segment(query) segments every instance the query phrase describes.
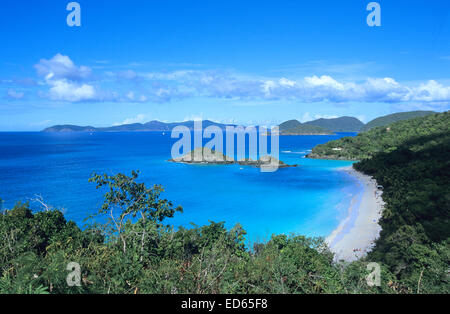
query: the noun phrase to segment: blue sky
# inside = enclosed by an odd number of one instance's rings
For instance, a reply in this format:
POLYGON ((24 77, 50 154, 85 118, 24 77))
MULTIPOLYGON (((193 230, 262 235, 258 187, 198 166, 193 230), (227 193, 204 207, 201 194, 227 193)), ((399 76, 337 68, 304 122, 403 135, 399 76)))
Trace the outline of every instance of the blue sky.
POLYGON ((355 116, 366 122, 375 117, 394 112, 421 109, 443 111, 450 108, 450 1, 389 0, 377 1, 381 6, 381 27, 369 27, 366 23, 368 1, 359 0, 339 1, 283 1, 217 0, 213 1, 187 0, 106 1, 92 0, 78 1, 81 7, 81 27, 69 27, 66 23, 68 1, 16 1, 2 2, 0 12, 0 131, 37 130, 56 124, 69 124, 104 126, 130 122, 146 122, 151 120, 176 121, 198 118, 245 124, 272 124, 294 118, 305 121, 320 117, 355 116))

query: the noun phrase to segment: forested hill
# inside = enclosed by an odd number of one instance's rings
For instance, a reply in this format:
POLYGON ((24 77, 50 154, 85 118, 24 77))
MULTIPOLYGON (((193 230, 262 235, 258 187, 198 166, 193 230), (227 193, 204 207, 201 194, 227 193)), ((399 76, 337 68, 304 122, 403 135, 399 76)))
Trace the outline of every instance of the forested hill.
MULTIPOLYGON (((385 126, 395 122, 433 114, 435 112, 429 111, 412 111, 392 114, 374 119, 366 125, 355 117, 346 116, 342 117, 326 119, 322 118, 302 123, 294 119, 283 122, 279 125, 281 134, 288 135, 303 135, 332 134, 335 132, 363 132, 371 129, 375 127, 385 126)), ((66 124, 67 125, 55 125, 44 129, 43 132, 138 132, 164 132, 171 131, 174 127, 179 125, 186 126, 192 130, 194 126, 194 121, 175 122, 167 123, 155 120, 145 123, 137 123, 118 125, 107 127, 82 126, 66 124)), ((202 124, 204 128, 213 125, 224 129, 228 126, 237 126, 233 124, 223 124, 203 119, 202 124)))
POLYGON ((386 126, 393 123, 400 121, 426 116, 432 114, 436 113, 432 111, 411 111, 409 112, 403 112, 391 114, 385 116, 379 117, 369 122, 361 128, 361 132, 364 132, 376 127, 379 127, 386 126))
POLYGON ((359 159, 359 163, 354 164, 354 168, 372 176, 384 187, 383 199, 386 203, 380 223, 382 231, 374 249, 369 255, 367 260, 383 263, 402 284, 407 291, 414 292, 433 291, 437 293, 448 293, 450 286, 448 271, 450 267, 450 119, 450 111, 395 123, 383 128, 377 128, 352 138, 345 138, 315 147, 312 153, 315 157, 359 159))
POLYGON ((297 120, 289 120, 284 122, 279 125, 279 131, 281 135, 326 135, 333 134, 332 131, 319 126, 306 124, 306 123, 302 124, 297 120))
MULTIPOLYGON (((386 203, 381 222, 382 232, 373 252, 369 255, 368 259, 382 262, 387 265, 397 278, 410 287, 415 283, 416 287, 415 292, 420 291, 426 287, 437 293, 448 293, 450 289, 449 273, 450 261, 450 113, 443 113, 413 120, 409 124, 398 123, 404 127, 409 126, 411 136, 396 144, 384 141, 386 149, 370 158, 353 165, 356 169, 374 177, 378 183, 384 186, 383 198, 386 203), (415 135, 413 129, 417 127, 415 135)), ((391 129, 395 130, 398 125, 394 125, 391 129)))
POLYGON ((304 125, 312 125, 321 127, 330 130, 334 132, 358 132, 364 127, 364 123, 357 119, 358 118, 345 116, 343 117, 326 119, 322 118, 304 123, 304 125))
POLYGON ((356 137, 346 137, 339 140, 333 141, 314 147, 311 153, 308 157, 313 158, 335 159, 358 160, 369 158, 379 153, 388 153, 397 149, 402 145, 408 145, 409 149, 415 151, 421 148, 421 145, 431 144, 424 140, 424 138, 430 138, 432 142, 441 141, 440 137, 450 132, 449 112, 438 114, 434 114, 423 117, 398 122, 382 128, 376 128, 366 132, 358 134, 356 137))

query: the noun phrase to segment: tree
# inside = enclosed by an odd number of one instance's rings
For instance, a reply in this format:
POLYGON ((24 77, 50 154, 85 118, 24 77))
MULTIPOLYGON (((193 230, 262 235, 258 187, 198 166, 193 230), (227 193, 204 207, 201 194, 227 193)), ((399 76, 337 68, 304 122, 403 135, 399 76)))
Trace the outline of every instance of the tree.
POLYGON ((111 236, 116 235, 121 239, 123 253, 126 253, 127 247, 127 234, 124 227, 137 219, 141 229, 135 232, 140 233, 140 246, 141 254, 140 259, 142 262, 146 234, 150 224, 155 224, 159 228, 163 219, 173 217, 176 211, 182 212, 182 208, 178 205, 175 209, 171 201, 159 198, 164 189, 161 185, 155 185, 151 188, 147 188, 144 183, 135 182, 140 172, 132 170, 131 177, 120 173, 113 176, 105 174, 101 175, 94 173, 88 182, 95 182, 97 189, 104 187, 108 189, 104 196, 104 202, 101 208, 95 216, 100 215, 109 215, 104 228, 109 231, 111 236))

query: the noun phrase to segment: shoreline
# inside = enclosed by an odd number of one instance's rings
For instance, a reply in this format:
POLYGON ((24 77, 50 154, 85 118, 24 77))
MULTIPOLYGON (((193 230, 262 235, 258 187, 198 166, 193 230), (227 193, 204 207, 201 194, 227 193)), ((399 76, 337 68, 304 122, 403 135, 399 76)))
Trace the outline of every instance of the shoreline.
POLYGON ((381 197, 382 191, 378 190, 376 180, 369 176, 355 170, 351 167, 340 168, 339 171, 343 171, 357 180, 360 187, 356 194, 352 198, 346 218, 340 222, 338 226, 325 240, 330 249, 335 255, 335 261, 343 260, 349 262, 356 260, 366 255, 372 250, 375 241, 379 236, 382 227, 378 223, 381 217, 384 203, 381 197))

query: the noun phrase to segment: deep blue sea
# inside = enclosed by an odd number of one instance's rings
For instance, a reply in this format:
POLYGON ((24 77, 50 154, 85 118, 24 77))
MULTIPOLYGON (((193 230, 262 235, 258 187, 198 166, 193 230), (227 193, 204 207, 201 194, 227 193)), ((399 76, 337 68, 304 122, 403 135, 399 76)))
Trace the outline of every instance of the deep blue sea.
MULTIPOLYGON (((0 136, 0 196, 4 201, 3 208, 10 208, 18 201, 27 201, 40 194, 47 203, 64 211, 66 218, 76 221, 82 228, 84 218, 98 210, 102 203, 103 191, 96 189, 94 183, 87 183, 92 172, 114 174, 120 172, 129 174, 131 170, 141 170, 139 180, 149 185, 162 184, 165 188, 164 197, 183 207, 185 213, 178 213, 175 218, 165 221, 176 227, 207 224, 209 220, 217 222, 225 221, 228 228, 240 222, 248 233, 247 241, 267 241, 271 234, 294 233, 312 236, 327 236, 348 213, 348 206, 352 196, 358 188, 357 181, 344 172, 335 170, 340 167, 349 166, 352 162, 307 159, 303 157, 316 145, 345 136, 354 136, 354 133, 342 133, 330 136, 280 136, 280 160, 290 164, 300 164, 298 168, 284 168, 272 173, 264 173, 257 168, 235 165, 191 165, 166 162, 171 156, 171 146, 177 139, 171 139, 170 134, 144 132, 128 133, 14 133, 2 132, 0 136)), ((31 203, 34 209, 39 210, 39 203, 31 203)))

